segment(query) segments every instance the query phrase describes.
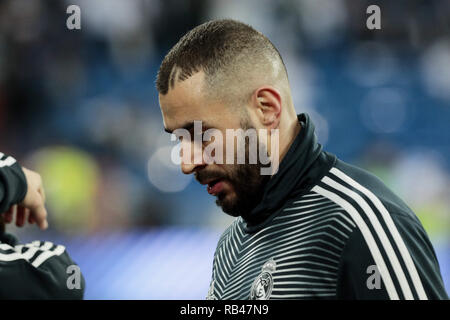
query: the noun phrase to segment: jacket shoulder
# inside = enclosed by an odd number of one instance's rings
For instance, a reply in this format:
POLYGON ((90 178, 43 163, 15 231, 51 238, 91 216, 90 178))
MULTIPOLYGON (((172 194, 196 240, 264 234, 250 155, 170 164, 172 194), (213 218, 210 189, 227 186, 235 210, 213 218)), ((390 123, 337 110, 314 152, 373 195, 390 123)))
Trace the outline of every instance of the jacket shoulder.
POLYGON ((409 218, 420 224, 420 222, 410 207, 398 196, 378 177, 372 173, 364 169, 347 163, 338 159, 329 173, 335 179, 346 182, 346 185, 357 190, 367 190, 372 196, 377 198, 390 213, 392 215, 398 215, 409 218))
POLYGON ((82 299, 84 294, 85 280, 79 268, 69 255, 64 246, 55 244, 48 241, 34 241, 30 243, 17 245, 13 243, 0 243, 0 279, 2 286, 0 289, 0 298, 7 299, 82 299))
POLYGON ((421 223, 412 210, 377 177, 365 170, 338 160, 317 186, 316 191, 326 196, 338 204, 348 212, 357 226, 347 242, 342 256, 340 272, 343 288, 343 296, 357 295, 353 298, 382 298, 388 296, 392 299, 409 299, 413 298, 422 299, 441 299, 447 296, 444 289, 437 259, 431 243, 421 223), (386 292, 380 291, 380 295, 373 295, 373 291, 367 289, 364 279, 368 267, 373 265, 377 267, 382 277, 386 292), (359 274, 362 278, 354 279, 353 274, 359 274), (358 284, 361 290, 354 290, 358 284))

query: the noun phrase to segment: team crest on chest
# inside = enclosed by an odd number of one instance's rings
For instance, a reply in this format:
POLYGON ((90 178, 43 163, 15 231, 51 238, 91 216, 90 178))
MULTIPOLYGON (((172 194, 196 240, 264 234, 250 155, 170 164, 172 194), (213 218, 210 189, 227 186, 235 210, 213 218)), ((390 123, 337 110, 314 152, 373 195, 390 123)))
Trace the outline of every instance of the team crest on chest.
POLYGON ((269 300, 273 287, 273 278, 272 274, 276 269, 276 263, 273 258, 272 258, 263 265, 261 273, 257 276, 253 283, 251 287, 250 294, 250 300, 269 300))

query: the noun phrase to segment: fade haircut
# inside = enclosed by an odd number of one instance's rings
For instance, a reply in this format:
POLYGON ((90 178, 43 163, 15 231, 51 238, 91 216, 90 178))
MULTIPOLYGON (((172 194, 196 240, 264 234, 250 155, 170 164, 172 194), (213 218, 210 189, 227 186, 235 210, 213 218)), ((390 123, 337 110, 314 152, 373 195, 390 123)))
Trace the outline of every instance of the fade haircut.
POLYGON ((214 95, 217 99, 221 95, 226 95, 233 98, 247 99, 252 92, 252 88, 246 87, 244 82, 252 80, 262 81, 266 84, 271 84, 269 79, 287 79, 286 68, 279 52, 267 37, 250 26, 241 22, 229 19, 209 21, 196 27, 183 36, 164 58, 160 67, 157 77, 156 84, 158 92, 164 95, 178 83, 185 80, 201 70, 205 73, 205 82, 209 89, 208 94, 214 95))

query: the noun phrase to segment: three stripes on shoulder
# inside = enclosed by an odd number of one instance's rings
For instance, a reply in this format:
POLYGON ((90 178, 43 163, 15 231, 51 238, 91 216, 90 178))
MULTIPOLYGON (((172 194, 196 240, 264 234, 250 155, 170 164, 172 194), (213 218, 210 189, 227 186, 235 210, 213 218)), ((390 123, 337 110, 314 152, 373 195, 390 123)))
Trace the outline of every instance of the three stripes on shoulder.
POLYGON ((33 267, 37 268, 43 263, 53 256, 58 256, 64 253, 65 247, 61 245, 56 245, 51 242, 47 241, 35 241, 27 244, 14 246, 14 247, 4 243, 0 244, 0 262, 8 262, 18 260, 25 260, 29 262, 33 267))
MULTIPOLYGON (((26 260, 33 266, 37 268, 51 257, 60 255, 65 252, 65 247, 61 245, 54 245, 53 243, 46 241, 35 241, 31 243, 22 245, 18 245, 14 247, 4 243, 0 243, 0 262, 8 262, 18 260, 26 260)), ((0 168, 13 165, 16 161, 12 156, 6 156, 0 152, 0 168)))
POLYGON ((415 299, 411 289, 413 286, 420 300, 426 300, 427 296, 412 258, 390 214, 382 203, 375 194, 354 180, 348 175, 336 168, 332 168, 329 172, 333 175, 326 175, 321 181, 329 190, 317 185, 311 190, 329 199, 344 208, 352 218, 362 233, 374 260, 384 281, 387 292, 391 300, 398 300, 399 296, 395 285, 391 275, 392 272, 399 283, 405 299, 415 299), (350 199, 357 203, 362 210, 358 210, 355 206, 348 201, 350 199), (389 269, 385 261, 386 256, 393 269, 389 269), (402 269, 399 259, 403 260, 406 270, 402 269), (374 233, 381 243, 381 250, 376 241, 374 233), (394 250, 393 245, 396 246, 400 254, 399 257, 394 250), (405 273, 408 273, 412 283, 407 280, 405 273), (344 194, 345 198, 334 192, 334 190, 344 194), (392 242, 388 239, 387 232, 393 238, 392 242), (341 181, 349 185, 345 186, 341 181), (340 181, 332 177, 337 177, 340 181), (385 254, 381 254, 384 250, 385 254))

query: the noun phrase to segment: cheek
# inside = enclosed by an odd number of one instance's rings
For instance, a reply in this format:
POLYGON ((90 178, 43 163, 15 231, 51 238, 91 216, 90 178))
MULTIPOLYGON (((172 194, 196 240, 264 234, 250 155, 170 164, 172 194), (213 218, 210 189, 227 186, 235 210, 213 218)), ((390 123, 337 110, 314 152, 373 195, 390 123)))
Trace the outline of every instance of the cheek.
POLYGON ((229 180, 226 180, 223 185, 223 191, 222 196, 223 194, 223 199, 229 199, 227 200, 233 199, 237 196, 234 185, 232 184, 234 183, 229 180))
POLYGON ((225 191, 230 192, 235 192, 233 191, 239 190, 240 178, 240 173, 237 169, 237 165, 227 165, 226 168, 225 172, 226 176, 226 187, 225 191))
POLYGON ((234 181, 236 178, 238 174, 238 171, 236 165, 232 164, 222 164, 224 165, 219 165, 223 171, 226 176, 227 179, 234 181))

